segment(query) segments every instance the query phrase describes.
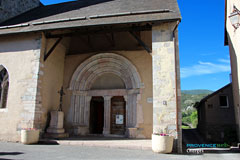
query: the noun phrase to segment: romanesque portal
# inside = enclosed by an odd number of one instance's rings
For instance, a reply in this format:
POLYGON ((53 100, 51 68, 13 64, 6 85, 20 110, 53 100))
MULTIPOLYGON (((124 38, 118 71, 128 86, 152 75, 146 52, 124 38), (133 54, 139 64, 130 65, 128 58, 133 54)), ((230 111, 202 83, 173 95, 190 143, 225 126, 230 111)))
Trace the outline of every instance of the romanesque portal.
POLYGON ((128 135, 130 128, 136 128, 138 125, 138 112, 142 112, 138 102, 141 97, 141 88, 143 85, 141 82, 140 77, 134 65, 127 59, 119 55, 111 53, 101 53, 103 54, 98 54, 91 57, 85 61, 77 68, 72 77, 69 88, 72 93, 70 110, 68 116, 68 120, 74 127, 74 133, 78 135, 84 135, 90 133, 101 133, 105 135, 112 134, 128 135))

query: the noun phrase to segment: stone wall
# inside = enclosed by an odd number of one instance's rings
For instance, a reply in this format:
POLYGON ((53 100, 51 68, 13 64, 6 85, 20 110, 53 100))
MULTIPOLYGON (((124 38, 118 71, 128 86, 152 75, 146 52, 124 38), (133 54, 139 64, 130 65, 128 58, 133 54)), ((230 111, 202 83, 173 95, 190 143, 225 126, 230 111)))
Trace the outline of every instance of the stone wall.
POLYGON ((205 114, 205 118, 204 122, 207 124, 224 125, 235 125, 236 121, 235 123, 234 107, 232 93, 232 85, 221 90, 222 91, 213 96, 207 99, 204 106, 205 108, 205 113, 202 114, 205 114), (229 108, 222 108, 220 105, 219 96, 221 96, 222 95, 227 96, 228 98, 228 104, 229 108))
MULTIPOLYGON (((62 42, 64 42, 64 40, 62 40, 47 59, 45 62, 43 59, 41 59, 43 66, 44 75, 42 79, 41 90, 43 102, 43 105, 42 110, 43 108, 42 116, 40 121, 42 130, 43 129, 47 129, 46 128, 49 123, 49 115, 50 111, 57 110, 58 110, 60 97, 58 93, 58 92, 61 88, 63 84, 64 63, 65 57, 65 53, 66 49, 62 42)), ((42 43, 42 54, 43 56, 45 51, 47 53, 57 40, 53 39, 48 39, 43 38, 42 43)))
POLYGON ((39 115, 41 115, 41 95, 38 86, 41 82, 38 78, 42 75, 40 59, 41 55, 40 51, 41 45, 41 35, 30 35, 26 36, 9 36, 0 38, 0 64, 4 66, 7 70, 9 75, 9 87, 7 103, 7 107, 4 109, 0 109, 0 124, 1 128, 0 133, 1 140, 16 141, 20 141, 20 130, 23 128, 29 128, 38 127, 37 121, 39 120, 39 115))
POLYGON ((174 36, 174 30, 177 24, 176 22, 171 23, 164 23, 153 26, 152 33, 152 49, 153 47, 152 56, 153 82, 153 133, 162 133, 167 132, 171 135, 175 137, 176 141, 176 145, 174 145, 176 151, 178 146, 178 152, 181 152, 181 129, 178 128, 182 126, 179 122, 179 119, 181 123, 181 117, 178 119, 180 108, 178 99, 181 97, 179 96, 180 82, 179 77, 178 50, 177 46, 179 41, 175 41, 174 36))
POLYGON ((207 125, 205 126, 206 130, 203 132, 205 133, 204 135, 206 139, 207 140, 211 142, 220 143, 227 143, 231 144, 231 142, 237 142, 236 129, 235 125, 226 125, 222 124, 224 125, 207 125))
POLYGON ((16 16, 29 10, 39 6, 40 5, 40 1, 38 0, 1 0, 0 9, 0 22, 2 22, 6 20, 16 16))
POLYGON ((198 129, 201 134, 207 139, 214 142, 220 142, 225 140, 236 139, 236 127, 235 129, 236 123, 235 119, 234 106, 232 92, 232 85, 229 86, 222 89, 221 90, 221 91, 214 95, 208 98, 205 102, 201 103, 201 106, 199 106, 198 111, 198 116, 199 114, 198 121, 198 129), (222 108, 220 105, 219 96, 221 95, 228 96, 228 108, 222 108))

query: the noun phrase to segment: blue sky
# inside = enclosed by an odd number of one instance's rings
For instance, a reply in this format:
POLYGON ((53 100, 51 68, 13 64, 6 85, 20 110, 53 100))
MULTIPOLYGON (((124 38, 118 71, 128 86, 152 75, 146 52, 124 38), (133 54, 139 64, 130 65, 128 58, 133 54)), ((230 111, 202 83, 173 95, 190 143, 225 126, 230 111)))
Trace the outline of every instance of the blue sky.
MULTIPOLYGON (((229 52, 228 47, 224 46, 224 0, 178 0, 178 1, 182 16, 182 21, 179 26, 180 68, 181 66, 181 87, 183 90, 196 89, 205 89, 216 90, 220 88, 229 83, 229 75, 231 71, 230 67, 229 52)), ((69 1, 71 0, 41 0, 42 3, 46 5, 51 4, 69 1)))

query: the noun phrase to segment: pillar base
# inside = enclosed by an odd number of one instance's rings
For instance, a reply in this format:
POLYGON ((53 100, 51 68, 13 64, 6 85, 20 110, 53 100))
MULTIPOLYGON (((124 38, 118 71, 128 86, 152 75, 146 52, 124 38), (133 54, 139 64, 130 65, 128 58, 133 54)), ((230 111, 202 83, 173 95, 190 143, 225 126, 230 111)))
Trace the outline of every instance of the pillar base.
POLYGON ((47 130, 47 132, 44 136, 44 137, 49 138, 64 138, 69 137, 69 134, 67 133, 65 133, 65 129, 63 128, 64 114, 63 112, 59 111, 52 111, 51 113, 51 117, 50 126, 47 130))
POLYGON ((103 135, 110 135, 110 133, 109 129, 103 129, 103 135))
POLYGON ((44 138, 68 138, 69 136, 69 134, 67 133, 45 133, 44 136, 44 138))
POLYGON ((85 126, 75 126, 74 129, 74 135, 88 135, 89 133, 89 127, 85 126))
POLYGON ((47 133, 51 133, 58 134, 64 133, 66 131, 62 128, 48 128, 47 131, 47 133))
POLYGON ((127 134, 128 138, 137 138, 137 128, 128 128, 127 130, 127 134))

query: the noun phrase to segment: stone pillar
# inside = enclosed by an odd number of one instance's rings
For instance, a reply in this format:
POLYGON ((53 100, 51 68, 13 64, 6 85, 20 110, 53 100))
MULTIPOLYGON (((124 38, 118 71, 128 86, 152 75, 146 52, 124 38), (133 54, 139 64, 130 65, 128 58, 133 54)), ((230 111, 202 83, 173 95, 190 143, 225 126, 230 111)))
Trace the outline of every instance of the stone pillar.
MULTIPOLYGON (((44 125, 42 122, 43 109, 42 104, 42 97, 41 92, 42 78, 44 74, 43 70, 44 66, 42 60, 43 62, 43 55, 41 52, 41 47, 43 43, 43 37, 38 37, 32 42, 36 44, 36 48, 28 55, 31 55, 31 59, 27 60, 31 63, 27 64, 31 69, 31 73, 25 73, 28 75, 26 79, 17 82, 19 86, 24 86, 24 91, 22 95, 21 96, 21 100, 24 108, 21 114, 22 119, 20 124, 18 124, 18 129, 27 128, 36 128, 41 130, 41 133, 44 125)), ((10 85, 11 87, 11 82, 10 85)))
POLYGON ((137 125, 135 124, 136 118, 136 109, 135 111, 136 107, 135 108, 136 104, 136 100, 134 99, 134 95, 132 94, 128 94, 130 95, 124 96, 124 98, 126 102, 126 128, 133 128, 137 125))
POLYGON ((130 126, 128 116, 129 109, 128 100, 128 95, 125 95, 124 98, 126 106, 126 112, 125 117, 126 115, 125 119, 126 125, 125 123, 126 127, 126 134, 128 134, 128 131, 127 130, 130 126))
MULTIPOLYGON (((177 83, 177 78, 176 73, 177 73, 175 64, 176 64, 175 46, 173 34, 173 31, 177 23, 163 23, 158 25, 153 26, 152 31, 152 56, 153 88, 153 133, 164 131, 166 131, 177 139, 178 139, 177 128, 177 95, 176 91, 177 83)), ((175 148, 176 150, 176 143, 175 148)))
POLYGON ((92 97, 90 96, 86 96, 85 105, 86 105, 85 109, 84 120, 85 127, 86 125, 89 129, 89 125, 90 113, 90 105, 92 97))
POLYGON ((110 114, 111 110, 110 112, 111 108, 110 109, 111 105, 111 98, 113 97, 109 96, 104 96, 104 123, 103 134, 106 135, 110 134, 110 122, 111 122, 110 120, 111 116, 110 114))

